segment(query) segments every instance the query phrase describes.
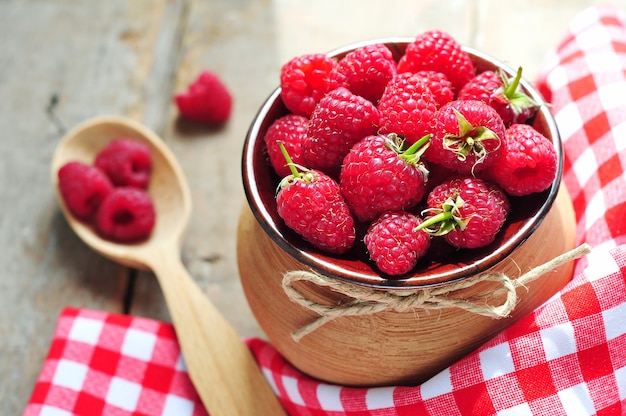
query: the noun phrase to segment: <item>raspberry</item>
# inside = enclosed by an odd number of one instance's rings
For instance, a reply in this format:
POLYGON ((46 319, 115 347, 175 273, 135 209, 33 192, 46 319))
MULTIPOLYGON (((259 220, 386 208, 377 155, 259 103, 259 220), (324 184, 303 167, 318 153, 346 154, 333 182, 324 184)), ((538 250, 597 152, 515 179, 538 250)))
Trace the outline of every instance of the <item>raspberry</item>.
MULTIPOLYGON (((454 98, 454 93, 452 84, 443 73, 432 71, 419 71, 414 74, 419 76, 428 86, 431 91, 438 106, 439 107, 453 100, 454 98)), ((404 75, 409 73, 404 73, 404 75)))
POLYGON ((58 184, 60 193, 69 211, 78 218, 84 220, 90 220, 95 214, 104 198, 112 191, 113 185, 107 176, 100 170, 96 167, 75 161, 67 163, 60 168, 57 174, 58 178, 58 184))
POLYGON ((152 161, 149 146, 131 139, 115 139, 108 144, 96 155, 95 166, 102 170, 110 179, 115 186, 129 186, 141 188, 147 188, 150 178, 152 166, 152 161))
POLYGON ((423 198, 425 191, 425 184, 428 171, 420 159, 424 144, 429 138, 417 142, 408 149, 403 149, 403 141, 397 136, 393 134, 388 137, 380 135, 369 136, 354 145, 344 160, 343 167, 340 174, 340 187, 343 195, 357 219, 361 221, 371 221, 385 211, 395 211, 406 210, 413 207, 423 198))
POLYGON ((414 143, 429 132, 429 124, 437 109, 437 104, 431 91, 421 76, 409 74, 398 76, 388 84, 380 100, 378 107, 380 114, 380 134, 396 133, 401 136, 410 144, 414 143))
POLYGON ((496 110, 503 120, 505 126, 509 126, 514 123, 523 123, 535 114, 539 105, 529 96, 518 87, 522 76, 522 68, 519 68, 515 77, 511 79, 507 78, 503 71, 498 73, 489 70, 477 75, 468 82, 459 92, 457 99, 470 99, 482 101, 490 105, 496 110))
POLYGON ((374 44, 361 47, 349 53, 339 61, 337 66, 331 71, 330 75, 331 79, 335 80, 339 86, 344 86, 355 94, 363 97, 375 104, 377 104, 387 84, 396 75, 396 63, 391 52, 388 47, 383 44, 374 44))
POLYGON ((364 249, 360 242, 354 249, 357 232, 362 237, 372 262, 383 277, 394 279, 411 272, 429 249, 432 236, 440 236, 452 246, 463 250, 492 245, 511 212, 509 196, 521 196, 546 190, 556 178, 556 155, 549 139, 536 137, 530 126, 518 127, 536 114, 537 105, 521 88, 521 67, 513 78, 491 70, 477 74, 469 53, 450 35, 436 29, 416 36, 395 64, 393 51, 385 44, 363 45, 335 58, 320 53, 294 57, 281 68, 281 98, 289 114, 273 121, 264 137, 269 161, 281 179, 276 197, 278 212, 285 225, 317 249, 337 255, 364 249), (422 209, 423 220, 414 213, 422 209))
POLYGON ((418 35, 407 47, 405 53, 399 60, 397 69, 398 73, 409 72, 414 73, 423 70, 429 70, 443 73, 452 84, 455 90, 458 91, 474 76, 475 70, 469 55, 463 50, 461 46, 453 37, 446 33, 438 30, 430 30, 418 35))
POLYGON ((289 227, 314 246, 325 252, 340 254, 344 253, 352 247, 356 238, 356 233, 353 218, 345 201, 341 194, 339 186, 332 178, 322 172, 314 170, 308 170, 298 171, 292 163, 288 153, 284 151, 285 157, 292 170, 292 174, 286 177, 281 181, 276 198, 278 213, 285 223, 289 227))
POLYGON ((330 79, 329 75, 331 71, 337 64, 337 62, 325 54, 315 53, 317 54, 307 54, 295 57, 286 63, 281 68, 280 77, 281 97, 284 104, 292 113, 306 116, 310 116, 319 100, 327 93, 337 86, 336 82, 330 79))
POLYGON ((478 100, 489 104, 493 92, 502 87, 502 80, 496 72, 488 70, 477 75, 467 82, 458 93, 458 99, 469 100, 478 100))
POLYGON ((500 117, 494 109, 483 102, 474 100, 456 100, 442 106, 435 115, 432 121, 433 136, 430 146, 425 155, 427 161, 439 164, 458 173, 464 174, 477 173, 491 165, 499 156, 505 136, 505 126, 500 117))
POLYGON ((309 119, 300 115, 292 114, 288 114, 275 120, 268 129, 264 137, 269 159, 275 171, 281 178, 290 174, 291 172, 279 147, 278 142, 282 142, 294 163, 301 165, 305 164, 304 158, 302 152, 302 144, 306 136, 306 127, 309 119))
POLYGON ((506 132, 506 140, 500 157, 492 166, 490 172, 495 181, 509 194, 515 196, 522 196, 543 191, 549 187, 554 181, 557 173, 557 155, 553 143, 530 125, 524 124, 513 124, 506 132))
POLYGON ((175 102, 182 116, 193 121, 211 126, 223 124, 229 119, 232 107, 232 97, 229 90, 217 74, 206 70, 201 72, 195 81, 191 84, 186 92, 180 93, 175 96, 175 102))
POLYGON ((416 230, 422 222, 419 217, 405 212, 389 212, 382 215, 370 225, 365 236, 364 241, 371 258, 382 272, 392 276, 400 276, 412 270, 420 259, 424 257, 430 246, 430 236, 422 230, 416 230))
POLYGON ((365 137, 377 133, 380 116, 379 112, 373 104, 364 98, 354 94, 344 87, 340 87, 328 93, 328 94, 320 100, 310 118, 307 130, 307 136, 303 143, 303 154, 309 168, 319 170, 331 175, 338 173, 343 159, 353 145, 365 137))
POLYGON ((114 241, 126 243, 140 241, 149 237, 155 224, 155 212, 152 200, 147 192, 139 188, 127 187, 119 187, 112 190, 102 202, 96 216, 95 226, 98 231, 103 237, 114 241))
POLYGON ((508 217, 510 210, 510 204, 504 192, 497 186, 474 177, 458 177, 447 180, 433 189, 427 199, 427 208, 423 213, 427 216, 418 228, 437 236, 444 236, 445 240, 451 245, 458 248, 477 248, 491 244, 508 217))

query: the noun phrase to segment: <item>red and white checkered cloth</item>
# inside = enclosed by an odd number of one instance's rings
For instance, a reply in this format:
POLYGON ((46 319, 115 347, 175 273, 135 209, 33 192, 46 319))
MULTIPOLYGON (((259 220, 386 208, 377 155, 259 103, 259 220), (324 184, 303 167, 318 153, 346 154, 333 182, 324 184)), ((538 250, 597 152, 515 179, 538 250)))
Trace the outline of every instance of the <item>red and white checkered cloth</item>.
MULTIPOLYGON (((626 176, 626 24, 621 11, 607 8, 593 8, 582 11, 572 22, 566 36, 547 61, 537 84, 551 104, 563 138, 566 157, 564 179, 573 199, 578 223, 578 242, 587 242, 595 248, 591 254, 577 262, 574 279, 548 302, 480 348, 418 387, 351 388, 321 383, 304 375, 288 364, 271 345, 260 339, 245 340, 289 414, 307 416, 500 415, 626 415, 626 176)), ((89 310, 69 308, 62 311, 52 344, 24 416, 94 415, 206 415, 189 380, 171 324, 89 310)))
POLYGON ((24 416, 115 415, 139 415, 198 416, 207 415, 189 378, 174 329, 170 324, 148 319, 85 309, 65 308, 61 313, 49 351, 24 416))

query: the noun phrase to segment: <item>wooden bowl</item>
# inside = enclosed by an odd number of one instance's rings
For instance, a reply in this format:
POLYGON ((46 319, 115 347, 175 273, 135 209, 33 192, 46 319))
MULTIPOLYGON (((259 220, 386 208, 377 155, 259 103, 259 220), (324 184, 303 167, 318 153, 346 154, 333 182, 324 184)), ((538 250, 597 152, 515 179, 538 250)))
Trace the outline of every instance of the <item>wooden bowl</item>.
MULTIPOLYGON (((547 106, 543 104, 532 122, 533 126, 553 141, 558 155, 559 167, 555 183, 543 193, 512 199, 513 213, 494 243, 482 249, 460 251, 443 244, 434 243, 429 253, 429 259, 403 279, 390 279, 379 274, 361 244, 344 256, 329 255, 316 250, 284 225, 276 211, 275 194, 279 179, 267 161, 264 142, 265 132, 274 120, 288 113, 277 89, 267 99, 251 125, 244 145, 242 163, 243 182, 248 204, 241 213, 237 245, 239 270, 244 292, 259 324, 278 351, 298 369, 311 376, 330 383, 357 386, 412 385, 423 382, 536 308, 564 286, 571 278, 573 264, 565 264, 518 290, 519 301, 510 317, 499 319, 483 316, 454 307, 437 310, 416 309, 408 312, 385 311, 373 314, 336 318, 296 342, 290 334, 317 318, 317 314, 291 301, 282 288, 283 275, 290 271, 302 270, 314 272, 354 287, 374 291, 413 292, 449 285, 485 273, 498 272, 515 277, 573 248, 575 240, 575 221, 571 201, 564 187, 560 186, 563 159, 561 142, 555 122, 547 106)), ((298 281, 294 286, 308 298, 322 304, 335 305, 346 301, 346 297, 330 289, 298 281)), ((338 59, 350 51, 369 43, 385 43, 399 60, 411 38, 390 38, 351 45, 329 53, 338 59)), ((477 72, 500 67, 512 76, 516 71, 493 58, 471 48, 463 47, 471 56, 477 72)), ((481 282, 471 287, 454 293, 454 297, 467 297, 497 288, 493 282, 481 282)), ((544 103, 543 97, 527 82, 522 79, 522 86, 536 102, 544 103)))

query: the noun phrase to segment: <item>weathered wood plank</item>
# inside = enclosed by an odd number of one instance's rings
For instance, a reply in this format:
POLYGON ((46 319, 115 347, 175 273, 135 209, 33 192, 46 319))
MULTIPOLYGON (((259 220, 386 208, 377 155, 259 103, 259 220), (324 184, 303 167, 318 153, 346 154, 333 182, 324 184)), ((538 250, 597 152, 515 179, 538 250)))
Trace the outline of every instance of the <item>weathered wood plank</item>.
POLYGON ((50 162, 53 151, 64 130, 89 117, 105 113, 127 114, 143 112, 144 102, 141 86, 150 67, 138 58, 142 49, 153 50, 154 33, 158 33, 164 2, 142 1, 127 2, 123 0, 102 2, 74 1, 36 2, 38 1, 0 1, 0 96, 0 128, 4 136, 0 143, 0 247, 0 263, 3 267, 0 277, 0 303, 4 306, 0 321, 0 414, 20 414, 29 396, 44 359, 60 309, 67 305, 122 312, 128 272, 91 251, 73 234, 60 214, 50 183, 50 162))
MULTIPOLYGON (((240 171, 241 148, 249 124, 260 104, 273 87, 277 61, 274 49, 276 36, 271 3, 267 1, 255 2, 225 1, 197 2, 191 3, 175 81, 175 92, 185 90, 203 69, 209 69, 219 74, 232 92, 234 99, 233 113, 228 123, 221 128, 211 129, 181 120, 172 105, 162 136, 179 158, 190 185, 194 207, 183 249, 183 259, 191 274, 211 300, 242 336, 261 335, 246 302, 239 282, 235 251, 235 237, 238 215, 244 201, 240 171)), ((132 313, 168 319, 167 310, 155 280, 146 273, 137 278, 132 313)))

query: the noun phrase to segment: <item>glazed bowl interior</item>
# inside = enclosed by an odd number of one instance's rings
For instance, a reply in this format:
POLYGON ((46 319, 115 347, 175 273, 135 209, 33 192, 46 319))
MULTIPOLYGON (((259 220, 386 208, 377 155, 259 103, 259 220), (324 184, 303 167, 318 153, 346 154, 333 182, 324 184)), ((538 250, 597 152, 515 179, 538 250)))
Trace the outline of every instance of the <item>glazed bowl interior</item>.
MULTIPOLYGON (((540 224, 552 206, 558 192, 562 174, 563 156, 560 138, 554 119, 539 92, 525 80, 521 80, 521 87, 536 101, 542 105, 530 123, 553 142, 557 153, 558 165, 557 176, 551 187, 543 192, 523 197, 511 197, 512 214, 492 244, 483 248, 470 250, 458 250, 437 239, 433 239, 427 261, 421 261, 411 273, 400 278, 389 278, 381 274, 369 259, 362 240, 365 225, 357 228, 357 242, 351 251, 341 256, 326 254, 316 249, 287 227, 277 213, 275 198, 277 185, 280 179, 268 162, 264 141, 265 133, 274 120, 289 113, 280 98, 280 88, 276 89, 263 104, 250 127, 243 149, 242 170, 244 188, 249 205, 258 222, 273 241, 292 257, 306 266, 320 273, 360 285, 382 289, 391 288, 401 288, 412 289, 445 284, 486 271, 507 257, 528 238, 540 224)), ((414 39, 410 38, 385 38, 350 45, 328 53, 338 60, 350 51, 367 44, 383 43, 391 50, 397 60, 403 55, 406 47, 414 39)), ((514 69, 483 53, 468 47, 462 47, 470 54, 477 73, 500 68, 511 76, 515 75, 514 69)))

